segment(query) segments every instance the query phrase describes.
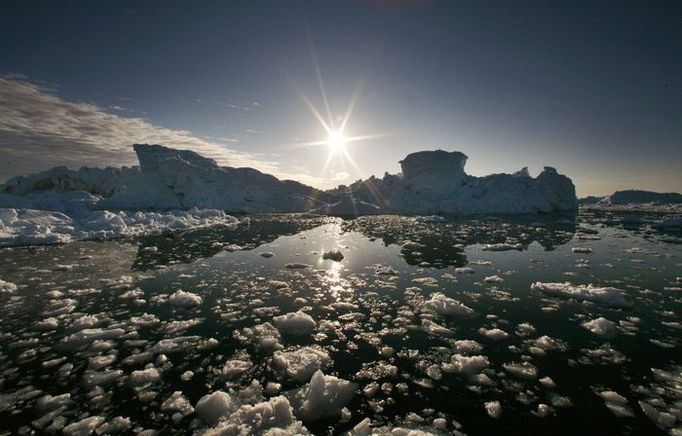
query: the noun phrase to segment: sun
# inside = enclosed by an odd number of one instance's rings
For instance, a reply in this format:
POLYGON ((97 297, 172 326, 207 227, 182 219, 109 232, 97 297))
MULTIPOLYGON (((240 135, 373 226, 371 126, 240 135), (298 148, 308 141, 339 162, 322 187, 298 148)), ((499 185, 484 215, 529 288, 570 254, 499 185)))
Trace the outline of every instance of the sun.
POLYGON ((344 151, 347 140, 343 132, 337 131, 330 131, 327 138, 327 143, 332 153, 336 153, 344 151))

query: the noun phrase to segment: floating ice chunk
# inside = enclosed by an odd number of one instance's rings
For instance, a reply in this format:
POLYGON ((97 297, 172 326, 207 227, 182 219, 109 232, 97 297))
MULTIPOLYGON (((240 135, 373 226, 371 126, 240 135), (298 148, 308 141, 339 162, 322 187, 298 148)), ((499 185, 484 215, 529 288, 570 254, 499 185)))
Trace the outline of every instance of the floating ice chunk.
POLYGON ((572 250, 573 253, 580 254, 590 254, 594 251, 591 248, 587 247, 573 247, 572 250))
POLYGON ((488 329, 482 327, 477 331, 482 335, 489 339, 497 341, 498 340, 508 339, 509 335, 508 333, 498 328, 488 329))
POLYGON ((545 351, 560 349, 564 347, 563 343, 547 335, 543 335, 534 341, 535 346, 545 351))
POLYGON ((181 413, 183 415, 188 415, 194 411, 194 409, 188 399, 183 395, 181 391, 176 391, 162 403, 161 408, 162 411, 177 412, 181 413))
POLYGON ((219 421, 222 417, 226 416, 231 412, 237 408, 230 395, 223 391, 216 391, 200 398, 196 404, 195 409, 199 416, 206 421, 213 424, 219 421))
POLYGON ((72 334, 64 339, 67 344, 78 345, 82 345, 90 343, 96 340, 113 339, 119 338, 125 334, 124 330, 120 328, 107 329, 97 328, 95 329, 84 329, 72 334))
POLYGON ((339 249, 334 249, 323 253, 323 259, 328 260, 339 262, 344 259, 344 256, 339 249))
POLYGON ((188 370, 181 374, 180 379, 183 381, 187 381, 191 380, 194 376, 194 372, 190 370, 188 370))
POLYGON ((466 354, 476 353, 480 352, 483 348, 481 344, 473 340, 457 340, 454 344, 454 349, 459 353, 468 353, 466 354))
POLYGON ((481 249, 487 251, 502 251, 517 250, 521 250, 523 246, 519 243, 517 244, 501 243, 497 243, 495 244, 487 244, 481 249))
POLYGON ((328 354, 322 350, 310 347, 305 347, 294 351, 284 352, 276 352, 273 357, 273 365, 278 369, 283 371, 287 376, 301 382, 307 382, 313 374, 318 370, 323 369, 329 364, 331 360, 328 354))
POLYGON ((605 402, 606 407, 615 415, 618 417, 633 417, 635 416, 631 408, 626 404, 628 403, 626 398, 614 391, 602 391, 597 393, 605 402))
POLYGON ((259 434, 270 436, 301 435, 309 434, 308 430, 295 417, 288 399, 283 396, 278 396, 266 401, 251 405, 243 405, 226 419, 221 420, 216 427, 209 429, 202 434, 206 436, 238 435, 259 434))
POLYGON ((484 404, 486 411, 490 417, 494 419, 498 419, 501 416, 502 412, 502 407, 499 401, 490 401, 492 402, 487 402, 484 404))
POLYGON ((398 276, 399 275, 398 271, 394 268, 390 266, 378 264, 374 266, 374 271, 376 275, 398 276))
MULTIPOLYGON (((177 230, 222 225, 237 226, 237 219, 226 214, 222 211, 209 209, 199 210, 195 208, 189 211, 141 212, 130 213, 101 210, 92 211, 79 204, 70 215, 49 210, 23 209, 0 209, 0 221, 4 224, 0 233, 0 246, 61 244, 84 239, 104 239, 125 236, 137 236, 169 230, 177 230), (12 218, 6 220, 11 214, 12 218)), ((33 198, 40 203, 39 196, 32 197, 14 196, 12 200, 25 202, 33 198)), ((38 207, 64 209, 63 205, 48 204, 37 204, 38 207)), ((72 193, 53 193, 63 200, 72 193)))
POLYGON ((397 366, 388 363, 382 360, 371 364, 365 364, 361 370, 357 372, 357 377, 361 379, 365 379, 378 380, 382 378, 394 377, 398 374, 398 370, 397 366))
POLYGON ((581 326, 596 335, 604 337, 614 337, 617 333, 617 327, 616 323, 607 319, 603 317, 599 317, 599 318, 589 321, 582 323, 581 326))
POLYGON ((96 356, 88 358, 88 367, 92 369, 98 370, 106 367, 110 365, 117 360, 117 354, 108 354, 106 355, 96 356))
POLYGON ((665 216, 662 221, 661 226, 661 227, 666 228, 678 228, 676 229, 682 228, 682 216, 665 216))
POLYGON ((252 327, 245 328, 240 331, 235 331, 233 334, 234 337, 243 343, 253 343, 256 347, 265 351, 274 351, 282 348, 282 346, 279 342, 281 335, 278 329, 268 322, 252 327))
POLYGON ((541 385, 546 388, 549 389, 556 387, 556 383, 550 377, 546 376, 546 377, 541 378, 538 380, 541 385))
POLYGON ((48 394, 41 397, 37 399, 35 405, 36 409, 43 412, 53 410, 68 404, 72 402, 70 393, 60 394, 62 395, 53 396, 48 394))
POLYGON ((198 306, 202 303, 202 298, 198 295, 190 292, 186 292, 182 290, 178 290, 170 296, 168 301, 172 304, 178 307, 184 307, 186 308, 198 306))
POLYGON ((238 377, 242 375, 246 372, 253 367, 253 363, 249 360, 247 356, 237 358, 226 361, 221 371, 221 375, 227 378, 233 378, 238 377))
POLYGON ((413 277, 412 282, 423 286, 432 287, 437 287, 438 285, 438 281, 436 278, 432 277, 420 277, 418 278, 414 278, 413 277))
POLYGON ((7 293, 14 293, 18 289, 16 284, 0 279, 0 294, 7 293))
POLYGON ((275 325, 280 331, 281 333, 300 336, 309 334, 316 328, 316 322, 311 316, 301 311, 297 311, 274 317, 273 321, 275 325))
POLYGON ((424 302, 421 309, 424 310, 436 313, 440 315, 449 316, 467 316, 475 313, 473 309, 470 308, 458 301, 448 297, 441 293, 436 293, 431 296, 431 299, 424 302))
POLYGON ((72 423, 63 428, 63 433, 68 436, 87 436, 91 434, 101 425, 105 422, 105 418, 98 416, 90 416, 79 421, 72 423))
POLYGON ((132 372, 129 378, 129 381, 132 386, 140 386, 158 381, 161 377, 161 376, 157 368, 152 367, 142 370, 137 370, 132 372))
POLYGON ((305 269, 310 267, 310 265, 304 263, 298 262, 294 262, 290 263, 287 263, 285 266, 286 268, 291 269, 305 269))
POLYGON ((212 338, 205 340, 199 336, 183 336, 179 337, 160 340, 158 343, 151 347, 149 351, 154 354, 181 352, 191 349, 208 348, 217 345, 218 341, 212 338))
POLYGON ((132 354, 125 358, 122 363, 126 365, 138 365, 147 362, 151 361, 153 358, 153 354, 150 352, 144 352, 132 354))
POLYGON ((428 319, 422 319, 422 328, 428 333, 437 336, 449 337, 454 336, 455 332, 451 330, 432 321, 428 319))
POLYGON ((501 283, 505 280, 504 279, 497 275, 492 275, 494 276, 488 276, 484 278, 484 282, 489 283, 501 283))
POLYGON ((429 216, 419 216, 414 218, 414 222, 417 223, 423 223, 427 224, 436 223, 442 223, 447 222, 447 219, 441 216, 435 215, 431 215, 429 216))
POLYGON ((130 418, 125 417, 121 416, 117 416, 112 419, 99 427, 95 431, 98 435, 119 434, 125 431, 130 429, 132 425, 130 418))
POLYGON ((143 296, 144 296, 144 291, 138 288, 139 289, 135 289, 129 290, 125 292, 119 296, 120 299, 129 300, 135 300, 143 296))
POLYGON ((673 414, 666 412, 660 411, 646 401, 639 400, 639 404, 642 410, 649 419, 659 428, 665 430, 672 428, 674 426, 677 419, 673 414))
POLYGON ((623 290, 612 287, 596 287, 591 284, 585 286, 573 285, 569 282, 561 283, 550 283, 536 282, 531 285, 531 290, 536 290, 548 295, 577 300, 580 301, 587 301, 614 307, 631 307, 630 303, 625 299, 623 290))
POLYGON ((459 267, 454 269, 455 273, 460 274, 472 274, 475 272, 472 268, 468 267, 459 267))
POLYGON ((525 322, 517 325, 516 332, 517 335, 524 337, 524 336, 528 336, 534 333, 536 329, 535 328, 532 324, 525 322))
POLYGON ((49 317, 49 318, 44 319, 36 323, 36 327, 42 330, 54 330, 58 328, 59 326, 59 321, 57 318, 53 317, 49 317))
POLYGON ((451 358, 451 366, 444 367, 444 370, 459 373, 469 377, 479 373, 490 365, 490 363, 487 356, 482 355, 466 356, 459 354, 454 354, 451 358))
POLYGON ((99 320, 96 316, 92 315, 84 315, 75 319, 69 327, 68 330, 72 331, 81 330, 87 328, 94 328, 99 324, 99 320))
POLYGON ((134 316, 130 318, 130 322, 134 325, 144 327, 152 326, 157 324, 161 321, 156 316, 152 314, 145 313, 140 316, 134 316))
POLYGON ((537 378, 538 369, 533 365, 527 362, 522 363, 503 364, 503 367, 507 372, 517 377, 528 380, 533 380, 537 378))
POLYGON ((417 242, 411 241, 406 241, 400 248, 404 251, 416 251, 424 248, 426 247, 422 244, 417 242))
POLYGON ((82 383, 86 388, 90 389, 96 386, 106 385, 112 383, 120 378, 124 375, 123 371, 119 370, 113 370, 97 371, 87 370, 83 375, 82 383))
POLYGON ((357 384, 332 376, 325 376, 320 369, 313 374, 313 375, 308 385, 302 388, 295 395, 294 400, 298 407, 298 413, 305 420, 313 421, 324 418, 338 416, 343 408, 353 398, 357 384))
POLYGON ((358 305, 348 302, 343 301, 339 301, 331 304, 329 306, 338 311, 349 311, 356 310, 358 309, 358 305))

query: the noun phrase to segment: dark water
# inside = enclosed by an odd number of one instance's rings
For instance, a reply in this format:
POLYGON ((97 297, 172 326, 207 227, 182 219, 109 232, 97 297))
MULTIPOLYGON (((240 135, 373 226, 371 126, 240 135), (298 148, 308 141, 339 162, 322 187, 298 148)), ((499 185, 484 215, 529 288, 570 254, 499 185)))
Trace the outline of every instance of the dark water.
POLYGON ((236 229, 216 228, 160 235, 133 241, 79 242, 62 246, 0 249, 0 278, 20 286, 14 294, 0 294, 0 374, 0 427, 6 434, 44 432, 60 426, 34 422, 48 412, 35 404, 42 395, 71 393, 71 400, 55 414, 64 425, 91 416, 131 418, 132 430, 157 429, 164 433, 189 433, 206 425, 192 413, 180 418, 160 406, 174 391, 181 391, 193 406, 202 396, 213 391, 246 388, 254 379, 264 386, 269 382, 280 383, 284 392, 301 387, 302 382, 289 379, 273 367, 272 354, 238 338, 234 332, 271 320, 274 316, 302 310, 317 320, 314 332, 301 336, 283 335, 280 342, 286 351, 313 345, 327 352, 332 361, 323 372, 357 383, 358 389, 343 416, 303 422, 314 434, 339 433, 350 429, 366 417, 378 425, 397 425, 430 431, 433 418, 447 419, 446 433, 458 430, 467 434, 667 434, 679 412, 682 388, 681 369, 682 235, 656 228, 657 216, 645 216, 642 226, 624 229, 617 215, 593 213, 576 216, 495 217, 427 223, 408 217, 366 217, 353 220, 297 216, 254 216, 236 229), (552 297, 530 289, 533 282, 569 282, 578 285, 591 284, 621 288, 632 307, 619 308, 552 297), (483 371, 490 383, 481 385, 465 375, 447 370, 458 340, 477 340, 490 365, 483 371), (126 357, 150 350, 159 340, 180 336, 215 338, 217 344, 167 354, 169 363, 156 362, 157 355, 136 364, 126 364, 126 357), (122 329, 125 334, 98 342, 73 343, 63 339, 79 331, 74 321, 84 315, 94 315, 89 328, 122 329), (422 305, 436 291, 455 299, 476 311, 471 316, 448 316, 431 313, 422 305), (126 376, 154 362, 163 369, 160 379, 146 386, 132 387, 126 376), (245 373, 227 379, 219 373, 226 361, 244 355, 253 364, 245 373), (164 298, 180 289, 202 296, 199 306, 181 309, 164 298), (617 324, 609 337, 598 336, 580 325, 601 316, 617 324), (615 416, 598 392, 615 391, 627 400, 622 406, 628 416, 615 416), (671 423, 656 425, 642 410, 640 399, 673 416, 671 423), (505 364, 527 362, 537 369, 537 376, 524 379, 504 370, 505 364), (120 370, 119 376, 97 387, 86 382, 85 374, 120 370), (450 330, 449 337, 426 332, 421 322, 426 319, 450 330), (505 330, 509 337, 495 341, 479 333, 481 328, 505 330), (500 401, 503 414, 495 420, 486 413, 485 402, 500 401), (146 312, 159 319, 153 326, 139 326, 130 321, 146 312), (94 368, 89 358, 114 355, 115 360, 101 368, 94 368), (323 252, 338 248, 345 257, 339 262, 323 259, 323 252), (484 244, 508 243, 515 248, 503 251, 484 250, 484 244), (554 345, 538 351, 537 339, 549 335, 554 345), (382 387, 370 398, 362 390, 374 381, 382 387), (547 417, 536 416, 538 404, 548 405, 547 417), (407 240, 420 243, 419 249, 400 249, 407 240), (382 374, 376 367, 396 366, 396 373, 382 374), (549 376, 557 386, 547 388, 538 380, 549 376), (136 297, 122 298, 124 292, 140 288, 136 297), (195 376, 185 382, 179 376, 190 369, 195 376), (593 253, 573 253, 574 247, 591 248, 593 253), (60 376, 60 368, 69 362, 74 368, 60 376), (294 262, 306 264, 308 268, 287 268, 294 262), (487 283, 484 278, 498 276, 502 281, 487 283), (466 265, 473 273, 455 271, 466 265), (52 326, 38 323, 53 317, 52 326), (651 368, 665 370, 657 378, 651 368), (53 366, 43 362, 64 358, 53 366))

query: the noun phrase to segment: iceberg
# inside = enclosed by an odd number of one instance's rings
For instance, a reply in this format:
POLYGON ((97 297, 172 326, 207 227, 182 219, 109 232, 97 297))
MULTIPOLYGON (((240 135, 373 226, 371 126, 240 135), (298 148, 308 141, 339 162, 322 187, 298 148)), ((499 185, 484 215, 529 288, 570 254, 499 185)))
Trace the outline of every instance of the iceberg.
POLYGON ((534 179, 525 168, 512 174, 494 174, 483 177, 468 176, 463 169, 468 158, 462 153, 437 150, 412 153, 400 162, 403 173, 397 175, 385 174, 382 179, 373 177, 333 191, 339 194, 348 192, 356 202, 373 203, 380 207, 383 213, 402 214, 435 214, 442 213, 462 215, 493 213, 507 214, 522 213, 539 213, 577 209, 575 188, 570 178, 560 174, 553 167, 547 167, 534 179))
POLYGON ((534 179, 525 168, 512 174, 497 174, 481 177, 467 175, 463 169, 468 157, 462 153, 439 150, 413 153, 401 161, 402 173, 397 175, 386 174, 381 180, 375 177, 327 191, 322 191, 295 181, 279 179, 251 168, 220 167, 215 161, 188 150, 174 150, 161 145, 133 144, 140 166, 116 168, 83 168, 76 170, 58 167, 36 174, 11 178, 0 188, 0 208, 29 208, 63 212, 81 208, 104 210, 183 210, 191 208, 222 210, 235 213, 313 212, 323 214, 348 215, 412 213, 416 214, 447 213, 457 214, 546 212, 577 209, 575 187, 570 179, 548 166, 534 179))

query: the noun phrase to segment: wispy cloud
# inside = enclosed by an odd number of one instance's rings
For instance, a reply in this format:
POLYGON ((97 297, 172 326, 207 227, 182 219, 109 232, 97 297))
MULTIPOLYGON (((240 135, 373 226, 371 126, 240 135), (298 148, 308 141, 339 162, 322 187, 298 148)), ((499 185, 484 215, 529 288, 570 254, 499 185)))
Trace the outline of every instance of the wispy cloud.
POLYGON ((131 147, 132 143, 156 143, 175 148, 192 150, 204 156, 212 158, 222 165, 238 167, 252 167, 284 179, 294 179, 317 186, 327 184, 327 180, 299 173, 293 177, 281 168, 278 162, 262 159, 257 155, 232 149, 199 137, 189 131, 170 129, 155 125, 142 118, 122 116, 91 103, 67 101, 57 95, 54 90, 15 76, 0 76, 0 182, 16 175, 31 173, 62 165, 72 168, 84 166, 111 166, 134 165, 138 162, 131 147))

